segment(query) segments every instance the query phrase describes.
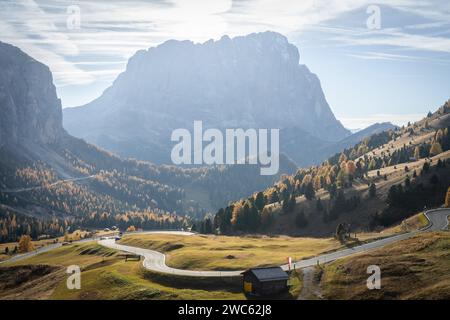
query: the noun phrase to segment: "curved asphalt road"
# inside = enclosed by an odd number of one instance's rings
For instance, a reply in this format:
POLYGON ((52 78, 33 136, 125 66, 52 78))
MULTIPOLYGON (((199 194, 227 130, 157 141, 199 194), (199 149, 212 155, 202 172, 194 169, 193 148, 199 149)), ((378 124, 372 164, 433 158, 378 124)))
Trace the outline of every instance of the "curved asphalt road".
MULTIPOLYGON (((22 260, 33 257, 39 254, 53 250, 62 246, 62 245, 62 242, 54 243, 48 245, 29 252, 15 255, 8 259, 3 261, 0 261, 0 264, 14 262, 22 260)), ((95 240, 91 238, 87 238, 81 240, 75 241, 72 243, 76 243, 89 242, 95 240)))
MULTIPOLYGON (((48 245, 26 253, 20 254, 15 255, 8 259, 0 262, 2 264, 19 261, 25 259, 30 258, 42 253, 47 252, 60 247, 64 244, 60 242, 54 243, 48 245)), ((161 233, 166 234, 191 235, 194 233, 191 233, 179 231, 138 231, 136 232, 126 232, 123 234, 157 234, 161 233)), ((95 241, 101 239, 101 237, 95 237, 91 238, 87 238, 71 242, 74 243, 83 243, 95 241)))
MULTIPOLYGON (((420 230, 408 233, 397 235, 368 243, 359 246, 321 255, 316 257, 295 262, 295 268, 304 268, 314 266, 318 263, 324 263, 329 262, 355 254, 379 248, 397 241, 403 240, 424 232, 446 230, 449 222, 447 218, 450 214, 450 209, 437 209, 428 211, 425 214, 430 222, 428 226, 420 230)), ((144 257, 143 265, 146 269, 158 272, 185 276, 202 277, 231 277, 240 275, 241 271, 199 271, 176 269, 167 266, 165 262, 165 255, 159 252, 152 250, 116 244, 114 239, 99 240, 98 243, 106 247, 139 255, 144 257)), ((62 243, 55 243, 28 253, 17 255, 0 263, 13 262, 29 258, 39 254, 45 252, 61 247, 62 243)), ((180 231, 147 231, 140 233, 145 234, 159 234, 157 233, 184 235, 189 236, 194 234, 192 233, 180 231)), ((91 238, 81 240, 76 242, 87 242, 95 240, 91 238)), ((288 264, 280 266, 285 270, 289 269, 288 264)))
MULTIPOLYGON (((320 255, 316 257, 295 262, 295 268, 305 268, 329 262, 363 252, 379 248, 392 243, 410 238, 423 232, 446 230, 449 222, 447 218, 450 214, 450 209, 437 209, 428 211, 425 214, 429 221, 429 225, 423 229, 403 234, 393 236, 371 242, 350 248, 341 250, 334 252, 320 255)), ((99 240, 99 244, 106 247, 139 255, 144 257, 143 266, 149 270, 169 274, 197 277, 231 277, 240 275, 243 271, 200 271, 176 269, 167 266, 165 262, 165 254, 152 250, 135 247, 116 244, 114 239, 99 240)), ((180 235, 192 235, 192 233, 180 232, 176 233, 180 235)), ((282 265, 283 270, 287 271, 290 267, 287 265, 282 265)))

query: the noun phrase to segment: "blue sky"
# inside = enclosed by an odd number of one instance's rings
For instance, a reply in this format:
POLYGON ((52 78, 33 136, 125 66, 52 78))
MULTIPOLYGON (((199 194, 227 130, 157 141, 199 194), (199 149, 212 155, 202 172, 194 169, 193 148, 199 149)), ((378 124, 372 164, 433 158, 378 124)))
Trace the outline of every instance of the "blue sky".
POLYGON ((287 36, 291 42, 298 46, 300 53, 300 63, 305 64, 320 77, 327 100, 337 117, 349 128, 361 128, 375 122, 388 121, 398 124, 417 119, 429 110, 437 108, 450 97, 450 1, 404 0, 388 1, 342 0, 314 1, 310 0, 215 0, 95 1, 0 0, 0 41, 13 44, 49 66, 53 72, 56 86, 64 107, 82 105, 98 97, 126 67, 127 60, 138 50, 155 46, 169 39, 187 39, 200 42, 219 38, 225 34, 233 36, 268 30, 277 31, 287 36))

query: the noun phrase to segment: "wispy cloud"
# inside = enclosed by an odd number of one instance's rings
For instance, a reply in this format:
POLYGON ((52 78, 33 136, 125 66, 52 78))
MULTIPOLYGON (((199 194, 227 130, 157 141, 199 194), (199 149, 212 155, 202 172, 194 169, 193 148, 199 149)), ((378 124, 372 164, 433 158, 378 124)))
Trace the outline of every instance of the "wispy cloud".
MULTIPOLYGON (((112 81, 123 69, 128 58, 138 50, 157 45, 168 39, 188 39, 198 42, 219 38, 225 34, 232 36, 267 30, 277 31, 293 37, 306 34, 312 30, 322 32, 324 40, 342 46, 368 47, 365 54, 360 51, 348 52, 349 56, 360 59, 375 59, 412 61, 425 58, 414 53, 392 53, 386 48, 394 48, 435 53, 450 53, 450 39, 448 33, 450 17, 449 1, 383 0, 376 1, 378 5, 416 16, 426 18, 426 21, 410 21, 402 27, 394 27, 371 31, 364 27, 366 21, 360 21, 359 27, 347 26, 335 22, 359 10, 365 14, 365 10, 372 0, 286 0, 281 2, 277 0, 195 0, 113 1, 95 0, 89 1, 59 0, 0 0, 0 40, 17 45, 31 55, 50 66, 54 74, 57 86, 86 84, 98 81, 112 81), (81 10, 81 29, 69 30, 66 23, 68 18, 67 7, 77 5, 81 10)), ((433 57, 439 64, 443 59, 433 57)))
POLYGON ((414 63, 415 62, 427 62, 431 61, 439 64, 446 65, 450 65, 450 59, 444 59, 434 58, 426 56, 412 55, 396 54, 381 52, 365 51, 367 52, 355 53, 347 53, 346 55, 350 57, 366 60, 378 60, 393 61, 410 62, 414 63))
POLYGON ((380 30, 382 31, 368 32, 352 36, 344 35, 335 38, 333 39, 339 42, 344 42, 352 45, 367 46, 386 46, 406 48, 412 50, 422 50, 436 52, 441 52, 450 53, 450 38, 443 37, 416 35, 418 34, 409 34, 397 31, 389 30, 380 30))

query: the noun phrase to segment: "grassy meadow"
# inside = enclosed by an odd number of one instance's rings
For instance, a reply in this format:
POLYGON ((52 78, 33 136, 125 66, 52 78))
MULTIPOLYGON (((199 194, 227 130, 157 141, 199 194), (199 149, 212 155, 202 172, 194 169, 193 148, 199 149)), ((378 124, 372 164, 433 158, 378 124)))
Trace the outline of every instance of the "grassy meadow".
POLYGON ((450 268, 450 235, 447 231, 422 234, 368 253, 366 253, 336 261, 324 267, 324 271, 321 283, 322 293, 325 299, 450 299, 450 279, 448 275, 450 268), (378 265, 381 270, 381 290, 367 290, 366 283, 368 276, 366 268, 370 265, 378 265))
MULTIPOLYGON (((176 279, 166 279, 161 275, 153 273, 143 269, 142 261, 125 261, 119 252, 101 246, 95 243, 74 244, 66 246, 14 263, 6 263, 2 268, 36 265, 53 265, 66 267, 70 265, 79 265, 82 271, 81 284, 81 290, 69 290, 66 286, 67 275, 61 276, 61 269, 54 274, 57 281, 51 284, 53 286, 51 294, 44 297, 48 299, 154 299, 242 299, 246 298, 241 292, 240 287, 235 284, 228 286, 222 285, 216 286, 213 279, 200 279, 190 280, 181 285, 175 285, 176 279)), ((21 294, 13 296, 20 299, 39 298, 34 290, 21 290, 20 286, 14 291, 21 291, 21 294)), ((11 298, 11 292, 4 290, 0 295, 1 299, 11 298)), ((50 278, 41 279, 48 282, 50 278)), ((35 281, 34 286, 41 285, 35 281)))
POLYGON ((341 247, 340 242, 332 238, 295 238, 282 236, 278 237, 250 237, 199 235, 188 236, 161 234, 147 234, 143 235, 126 235, 119 243, 154 250, 166 253, 166 264, 175 268, 194 270, 241 270, 252 267, 286 264, 289 256, 294 260, 298 260, 313 256, 321 253, 333 251, 341 247))

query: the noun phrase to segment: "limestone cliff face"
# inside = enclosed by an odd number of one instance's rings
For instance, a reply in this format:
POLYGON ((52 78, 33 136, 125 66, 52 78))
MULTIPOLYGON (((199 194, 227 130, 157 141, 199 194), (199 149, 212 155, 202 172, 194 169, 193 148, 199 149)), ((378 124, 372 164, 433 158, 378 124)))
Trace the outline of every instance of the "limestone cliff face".
MULTIPOLYGON (((334 116, 324 96, 318 77, 301 64, 299 51, 285 36, 274 32, 264 32, 235 38, 223 37, 217 41, 211 40, 201 44, 185 41, 170 40, 156 47, 139 51, 129 60, 127 68, 105 92, 102 96, 83 107, 64 109, 64 125, 68 132, 119 154, 153 161, 159 163, 170 163, 170 133, 177 128, 190 128, 195 120, 202 120, 205 127, 224 128, 277 128, 284 130, 299 128, 324 141, 337 141, 350 134, 334 116)), ((300 141, 294 141, 293 147, 304 150, 300 141)), ((292 150, 281 150, 290 156, 292 150)), ((281 134, 281 139, 287 135, 281 134)))
POLYGON ((0 146, 7 144, 18 144, 24 141, 46 144, 57 143, 64 131, 62 127, 62 114, 61 103, 56 94, 56 90, 52 80, 52 75, 48 67, 30 57, 19 49, 11 45, 0 42, 0 146))

